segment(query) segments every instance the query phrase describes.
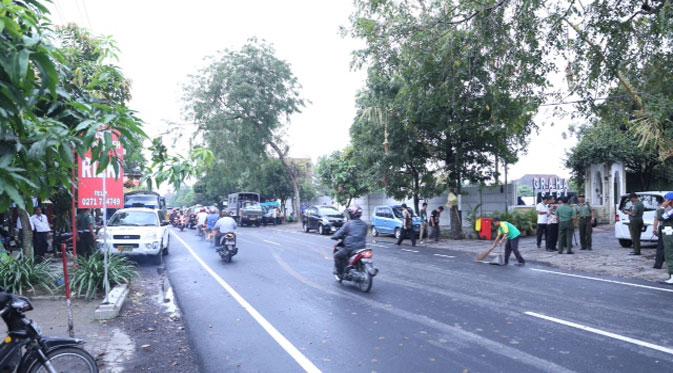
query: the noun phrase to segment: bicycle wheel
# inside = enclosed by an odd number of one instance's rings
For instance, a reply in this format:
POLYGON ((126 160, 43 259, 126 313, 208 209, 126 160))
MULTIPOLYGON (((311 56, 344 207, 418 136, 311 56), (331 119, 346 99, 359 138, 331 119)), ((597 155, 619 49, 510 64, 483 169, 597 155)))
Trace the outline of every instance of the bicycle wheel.
MULTIPOLYGON (((49 362, 56 372, 65 372, 98 373, 99 371, 94 359, 88 352, 81 348, 75 347, 61 347, 53 350, 46 354, 49 362)), ((47 373, 50 371, 36 359, 36 360, 32 362, 27 370, 30 373, 47 373)))

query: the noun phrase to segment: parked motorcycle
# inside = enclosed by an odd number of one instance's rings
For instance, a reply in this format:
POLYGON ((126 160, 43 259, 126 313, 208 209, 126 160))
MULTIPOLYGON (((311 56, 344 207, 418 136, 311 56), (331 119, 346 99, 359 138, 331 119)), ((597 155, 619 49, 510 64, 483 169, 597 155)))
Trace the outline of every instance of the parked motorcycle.
POLYGON ((31 320, 27 318, 24 313, 33 309, 29 299, 4 292, 0 288, 0 315, 7 326, 7 336, 0 344, 0 372, 25 372, 29 373, 46 372, 52 373, 65 372, 88 372, 97 373, 98 369, 94 358, 85 350, 81 347, 83 340, 72 338, 47 337, 42 335, 39 327, 31 320))
MULTIPOLYGON (((339 283, 346 281, 355 283, 362 292, 368 292, 371 290, 373 283, 373 278, 378 274, 379 270, 375 267, 372 259, 373 257, 373 249, 366 248, 354 251, 349 258, 348 263, 342 275, 334 275, 339 283)), ((341 241, 334 246, 333 253, 336 253, 343 245, 343 241, 341 241)))
POLYGON ((218 253, 225 263, 230 263, 233 256, 237 254, 238 250, 236 243, 236 234, 230 232, 220 236, 218 242, 216 246, 216 252, 218 253))

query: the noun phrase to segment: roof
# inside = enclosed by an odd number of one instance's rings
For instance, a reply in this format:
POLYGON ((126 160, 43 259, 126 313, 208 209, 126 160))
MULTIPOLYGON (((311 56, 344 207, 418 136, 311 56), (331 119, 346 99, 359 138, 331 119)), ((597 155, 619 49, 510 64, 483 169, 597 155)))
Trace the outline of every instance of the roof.
POLYGON ((125 211, 138 212, 152 212, 156 213, 157 211, 158 210, 149 208, 141 207, 130 207, 128 208, 122 208, 116 211, 116 212, 120 212, 122 211, 127 212, 125 211))

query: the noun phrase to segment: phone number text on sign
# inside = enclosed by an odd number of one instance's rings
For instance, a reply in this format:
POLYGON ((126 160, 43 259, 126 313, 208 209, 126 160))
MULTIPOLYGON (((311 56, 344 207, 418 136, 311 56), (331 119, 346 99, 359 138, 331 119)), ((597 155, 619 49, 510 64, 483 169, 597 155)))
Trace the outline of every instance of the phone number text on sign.
MULTIPOLYGON (((93 198, 84 198, 80 199, 80 207, 87 207, 102 206, 104 201, 102 197, 97 197, 93 198)), ((122 208, 122 203, 120 198, 107 198, 107 208, 122 208)))

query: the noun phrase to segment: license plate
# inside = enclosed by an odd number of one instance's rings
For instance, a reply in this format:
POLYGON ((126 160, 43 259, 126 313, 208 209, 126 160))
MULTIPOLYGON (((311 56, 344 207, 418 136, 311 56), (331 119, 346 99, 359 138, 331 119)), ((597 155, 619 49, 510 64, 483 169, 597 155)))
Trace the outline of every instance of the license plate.
POLYGON ((227 245, 234 245, 235 243, 235 241, 232 241, 228 240, 224 243, 227 245))
POLYGON ((336 227, 331 227, 331 231, 334 232, 336 232, 337 228, 336 230, 336 227))
POLYGON ((118 252, 131 251, 133 250, 133 247, 129 246, 117 246, 116 248, 118 252))

